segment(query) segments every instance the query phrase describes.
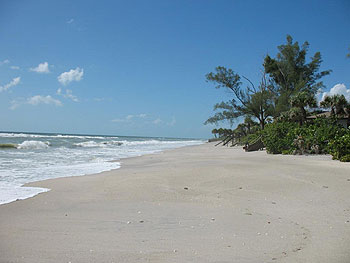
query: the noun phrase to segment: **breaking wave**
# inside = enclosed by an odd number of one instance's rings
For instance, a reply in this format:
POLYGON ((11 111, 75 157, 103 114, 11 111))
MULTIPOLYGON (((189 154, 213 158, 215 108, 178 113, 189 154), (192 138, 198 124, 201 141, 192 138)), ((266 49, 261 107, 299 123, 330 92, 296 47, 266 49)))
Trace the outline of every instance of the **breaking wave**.
POLYGON ((74 143, 73 145, 77 147, 105 147, 113 145, 114 146, 120 146, 124 143, 116 141, 105 141, 101 142, 89 141, 85 141, 87 142, 74 143))
POLYGON ((165 150, 185 146, 203 144, 202 140, 171 139, 163 138, 128 137, 81 135, 41 134, 13 133, 0 133, 0 204, 7 203, 19 199, 27 198, 48 190, 40 188, 23 187, 23 184, 30 182, 54 178, 69 176, 76 176, 99 173, 113 169, 117 169, 121 166, 117 161, 123 158, 132 157, 155 153, 165 150))
POLYGON ((49 142, 37 141, 25 141, 19 144, 11 143, 1 143, 0 145, 0 149, 45 149, 49 147, 50 145, 50 143, 49 142))
POLYGON ((114 136, 107 136, 79 135, 75 135, 55 134, 37 134, 17 133, 8 133, 0 132, 0 138, 19 138, 17 137, 24 138, 57 138, 57 139, 61 138, 65 138, 74 139, 74 138, 79 139, 117 139, 120 137, 114 136))
POLYGON ((49 142, 37 141, 25 141, 22 143, 17 145, 16 149, 45 149, 49 147, 50 145, 50 143, 49 142))

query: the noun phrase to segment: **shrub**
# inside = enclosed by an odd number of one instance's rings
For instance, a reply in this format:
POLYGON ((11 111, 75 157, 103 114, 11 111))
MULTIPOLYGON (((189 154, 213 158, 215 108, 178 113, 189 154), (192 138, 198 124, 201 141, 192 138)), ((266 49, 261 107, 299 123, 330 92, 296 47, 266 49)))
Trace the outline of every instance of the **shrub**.
POLYGON ((305 149, 310 153, 315 153, 315 148, 320 153, 329 153, 330 151, 329 146, 329 142, 335 138, 335 137, 345 135, 346 131, 343 127, 338 125, 335 119, 318 118, 312 122, 304 125, 295 129, 294 132, 296 136, 302 136, 305 142, 305 149))
MULTIPOLYGON (((340 145, 341 141, 330 144, 330 142, 336 138, 340 138, 350 132, 338 125, 335 119, 325 118, 319 118, 311 122, 306 123, 302 126, 292 122, 281 121, 268 124, 262 132, 264 143, 268 153, 279 154, 281 153, 286 154, 300 153, 298 154, 309 153, 331 153, 332 150, 336 159, 340 158, 337 154, 338 149, 344 149, 345 145, 340 145)), ((340 156, 346 155, 345 153, 340 156)))
POLYGON ((350 161, 350 131, 349 131, 345 134, 346 135, 334 137, 336 138, 330 142, 330 153, 333 157, 333 159, 336 159, 345 162, 350 161))
POLYGON ((348 155, 345 155, 342 157, 340 159, 341 162, 350 162, 350 154, 346 154, 348 155))
POLYGON ((293 141, 295 138, 295 134, 293 131, 299 126, 295 123, 287 122, 273 122, 275 123, 267 124, 265 128, 262 133, 265 146, 268 153, 277 154, 289 152, 293 146, 293 141))

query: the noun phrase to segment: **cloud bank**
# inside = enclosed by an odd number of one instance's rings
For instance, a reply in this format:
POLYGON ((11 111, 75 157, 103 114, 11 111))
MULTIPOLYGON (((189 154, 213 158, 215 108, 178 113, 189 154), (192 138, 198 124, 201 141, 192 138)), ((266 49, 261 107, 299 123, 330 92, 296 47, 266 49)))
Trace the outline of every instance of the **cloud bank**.
POLYGON ((78 67, 75 69, 71 69, 71 70, 67 72, 63 72, 62 74, 58 76, 58 80, 62 85, 66 85, 73 81, 77 81, 77 82, 81 80, 84 74, 84 71, 78 67))

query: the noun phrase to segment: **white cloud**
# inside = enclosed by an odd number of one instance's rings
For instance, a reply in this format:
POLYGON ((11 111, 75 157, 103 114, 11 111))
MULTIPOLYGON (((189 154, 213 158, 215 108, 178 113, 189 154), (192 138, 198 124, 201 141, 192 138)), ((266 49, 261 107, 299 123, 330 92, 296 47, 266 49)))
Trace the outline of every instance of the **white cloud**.
POLYGON ((49 95, 45 96, 37 95, 32 97, 31 97, 27 99, 27 103, 35 106, 41 104, 54 104, 56 106, 62 106, 62 105, 61 101, 58 100, 53 98, 49 95))
POLYGON ((338 83, 340 84, 337 84, 333 87, 331 88, 329 92, 318 92, 316 96, 319 102, 323 101, 326 96, 331 96, 336 94, 343 95, 344 95, 348 102, 349 100, 350 102, 350 88, 348 89, 347 89, 345 84, 344 84, 338 83))
POLYGON ((49 65, 48 62, 42 62, 44 63, 40 63, 38 66, 34 68, 30 68, 29 70, 34 72, 41 73, 50 73, 49 69, 49 65))
POLYGON ((65 23, 70 24, 74 22, 74 19, 72 18, 66 21, 68 22, 65 23))
POLYGON ((73 96, 72 90, 68 89, 65 90, 65 93, 63 93, 61 88, 59 88, 56 93, 59 95, 64 96, 62 97, 68 98, 75 102, 79 102, 79 100, 74 94, 73 96))
POLYGON ((162 122, 163 121, 159 118, 156 119, 151 122, 156 125, 160 124, 162 122))
POLYGON ((10 63, 11 62, 7 59, 3 60, 5 61, 0 61, 0 66, 6 64, 10 63))
POLYGON ((20 79, 22 78, 19 77, 14 78, 10 83, 9 83, 3 86, 0 86, 0 92, 5 91, 14 86, 18 85, 20 83, 20 79))
POLYGON ((132 120, 130 119, 134 118, 134 115, 128 115, 128 117, 127 115, 125 119, 128 120, 132 120))
POLYGON ((15 100, 13 100, 9 103, 11 103, 10 109, 13 110, 14 110, 19 107, 19 106, 24 103, 19 102, 21 101, 15 100))
POLYGON ((144 114, 138 114, 136 115, 128 115, 124 118, 127 120, 130 120, 136 118, 144 118, 148 115, 144 114))
POLYGON ((62 74, 58 76, 58 80, 62 85, 66 85, 73 81, 79 81, 82 79, 84 72, 82 68, 81 70, 78 66, 76 69, 71 69, 70 71, 62 73, 62 74))
POLYGON ((117 118, 110 121, 114 122, 130 122, 134 119, 143 119, 147 117, 147 114, 141 113, 143 114, 131 115, 131 114, 126 116, 125 118, 117 118))
POLYGON ((31 106, 36 106, 40 104, 52 104, 56 106, 60 106, 64 105, 59 100, 55 99, 49 95, 45 96, 37 95, 25 99, 21 98, 22 99, 18 99, 11 101, 11 104, 10 109, 13 110, 24 104, 33 105, 31 106))
POLYGON ((19 70, 21 68, 18 66, 10 66, 11 69, 15 70, 19 70))
POLYGON ((140 113, 142 114, 133 114, 125 115, 125 117, 112 119, 111 122, 122 123, 130 124, 134 123, 138 123, 144 125, 163 125, 173 126, 177 123, 175 117, 172 117, 172 119, 168 121, 163 121, 160 117, 156 118, 144 113, 140 113))

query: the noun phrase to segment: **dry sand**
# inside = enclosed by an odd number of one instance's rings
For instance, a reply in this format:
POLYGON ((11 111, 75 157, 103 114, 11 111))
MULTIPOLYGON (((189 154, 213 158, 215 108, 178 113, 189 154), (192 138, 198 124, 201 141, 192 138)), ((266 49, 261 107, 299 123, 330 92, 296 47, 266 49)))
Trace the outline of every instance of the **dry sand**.
POLYGON ((214 147, 212 143, 203 145, 172 150, 157 154, 122 160, 122 169, 90 176, 63 178, 33 183, 32 186, 48 187, 52 190, 32 198, 0 206, 0 262, 195 262, 291 262, 343 263, 350 262, 350 164, 331 160, 330 156, 293 156, 269 155, 264 152, 245 153, 241 148, 214 147))

